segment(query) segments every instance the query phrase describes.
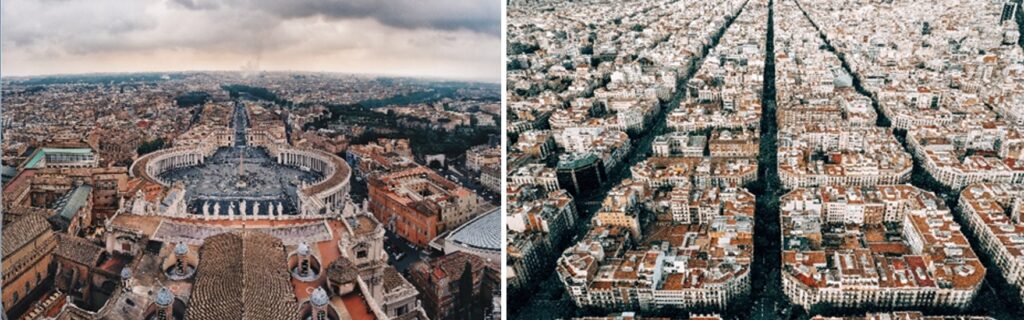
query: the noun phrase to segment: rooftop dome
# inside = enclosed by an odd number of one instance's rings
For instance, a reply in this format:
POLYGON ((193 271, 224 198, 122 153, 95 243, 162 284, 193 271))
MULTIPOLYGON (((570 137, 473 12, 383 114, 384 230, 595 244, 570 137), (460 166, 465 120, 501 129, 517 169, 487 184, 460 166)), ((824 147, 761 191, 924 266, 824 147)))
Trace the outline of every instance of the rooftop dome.
POLYGON ((156 296, 156 300, 155 301, 157 305, 165 307, 171 305, 174 299, 173 293, 166 287, 162 287, 158 292, 156 296))
POLYGON ((188 246, 183 243, 179 242, 175 247, 174 252, 177 255, 184 255, 188 253, 189 251, 188 246))
POLYGON ((501 221, 500 210, 492 210, 487 212, 454 230, 446 239, 465 246, 486 250, 501 251, 501 242, 500 233, 493 231, 500 229, 501 221))
POLYGON ((120 276, 124 281, 133 277, 133 275, 132 271, 128 267, 124 267, 120 272, 120 276))
POLYGON ((308 244, 304 242, 303 242, 298 245, 297 251, 299 255, 307 256, 310 255, 311 250, 308 244))
POLYGON ((313 292, 310 297, 310 301, 313 305, 318 307, 322 307, 328 304, 329 298, 325 290, 321 287, 317 287, 313 292))

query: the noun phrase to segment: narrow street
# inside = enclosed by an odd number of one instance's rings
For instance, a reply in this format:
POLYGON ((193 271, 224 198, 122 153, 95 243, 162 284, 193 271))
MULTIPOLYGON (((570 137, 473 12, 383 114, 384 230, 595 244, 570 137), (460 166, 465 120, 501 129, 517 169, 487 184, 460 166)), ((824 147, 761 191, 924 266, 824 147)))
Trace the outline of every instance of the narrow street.
MULTIPOLYGON (((1024 319, 1024 308, 1019 300, 1007 298, 1019 296, 1015 288, 1009 285, 996 266, 990 255, 986 254, 978 244, 978 239, 969 228, 961 228, 961 232, 968 238, 972 248, 986 267, 986 277, 970 308, 960 313, 979 315, 986 315, 999 319, 1024 319)), ((841 52, 837 52, 830 40, 808 13, 799 0, 795 0, 797 6, 818 32, 820 37, 825 41, 828 50, 836 54, 840 60, 845 71, 852 76, 854 87, 858 92, 870 98, 878 116, 876 125, 882 127, 891 127, 891 121, 883 111, 875 94, 862 86, 862 76, 854 71, 841 52)), ((933 192, 943 198, 948 208, 956 210, 959 195, 959 191, 949 189, 934 179, 923 167, 920 159, 915 156, 911 178, 909 183, 916 187, 933 192)), ((908 153, 914 154, 906 142, 906 130, 893 129, 893 133, 897 139, 908 153)), ((958 224, 965 225, 963 220, 958 213, 954 212, 953 217, 958 224)), ((1024 19, 1018 14, 1016 22, 1021 23, 1024 19)), ((942 313, 957 312, 956 310, 944 310, 942 313)), ((1024 26, 1019 26, 1023 31, 1024 26)))
MULTIPOLYGON (((777 137, 778 133, 774 33, 774 0, 770 0, 766 44, 764 85, 762 91, 762 111, 760 123, 760 141, 758 161, 758 180, 747 187, 756 195, 754 258, 751 273, 752 289, 749 304, 735 306, 721 313, 727 319, 808 319, 811 315, 804 308, 791 304, 781 288, 781 230, 779 199, 784 193, 777 171, 777 137)), ((717 45, 718 40, 731 24, 731 19, 718 34, 700 59, 696 59, 678 83, 679 89, 673 99, 663 105, 650 130, 633 140, 633 149, 622 164, 612 170, 608 182, 591 195, 575 199, 580 216, 575 238, 583 237, 590 228, 590 217, 598 210, 601 200, 611 188, 630 176, 629 168, 650 156, 652 138, 667 132, 665 116, 679 105, 685 93, 684 84, 697 70, 710 49, 717 45)), ((988 275, 971 308, 961 313, 989 315, 997 319, 1024 319, 1024 314, 1019 313, 1019 303, 1009 298, 1018 296, 995 268, 994 263, 980 250, 971 231, 962 228, 988 269, 988 275)), ((518 319, 557 319, 575 316, 601 314, 604 310, 579 310, 568 297, 557 276, 553 272, 538 287, 536 291, 520 309, 522 313, 511 315, 518 319)), ((876 96, 862 85, 861 76, 855 73, 841 52, 837 52, 828 38, 798 1, 797 6, 818 32, 827 45, 826 49, 836 54, 846 72, 853 77, 855 90, 870 98, 878 115, 877 126, 890 127, 890 121, 882 111, 876 96)), ((910 184, 943 196, 949 208, 955 208, 958 193, 943 187, 928 175, 916 158, 910 184)), ((905 133, 897 130, 894 134, 906 149, 905 133)), ((929 310, 925 313, 950 314, 951 310, 929 310)), ((1017 20, 1024 20, 1019 14, 1017 20)))
MULTIPOLYGON (((617 167, 612 169, 607 182, 598 190, 588 196, 575 199, 578 212, 580 216, 576 226, 576 235, 572 242, 585 235, 590 230, 590 219, 600 206, 600 202, 611 188, 619 184, 631 175, 630 168, 650 156, 652 143, 655 137, 669 132, 666 121, 667 114, 680 105, 686 93, 685 84, 698 70, 705 58, 716 45, 737 16, 741 15, 747 3, 742 6, 723 26, 712 38, 712 43, 703 50, 699 58, 693 59, 685 72, 677 79, 675 96, 671 100, 662 104, 660 111, 652 120, 652 126, 640 136, 632 139, 632 149, 626 159, 617 167)), ((549 276, 540 284, 530 299, 517 308, 510 310, 523 311, 518 314, 510 313, 510 317, 516 319, 560 319, 598 313, 578 309, 568 297, 563 286, 551 267, 549 276)), ((568 244, 559 251, 572 244, 568 244)))

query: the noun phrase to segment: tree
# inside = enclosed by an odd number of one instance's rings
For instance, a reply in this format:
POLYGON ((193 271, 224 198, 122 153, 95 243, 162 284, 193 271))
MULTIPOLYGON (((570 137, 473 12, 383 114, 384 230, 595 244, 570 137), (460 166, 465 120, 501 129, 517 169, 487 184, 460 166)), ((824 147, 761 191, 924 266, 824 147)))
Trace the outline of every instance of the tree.
POLYGON ((184 107, 201 106, 212 98, 210 94, 205 92, 199 91, 191 91, 180 95, 175 98, 176 104, 180 107, 184 107))
POLYGON ((538 44, 529 44, 518 42, 513 42, 508 45, 508 49, 509 55, 531 54, 541 49, 538 44))
POLYGON ((472 266, 470 262, 466 261, 463 273, 458 281, 458 286, 459 290, 456 299, 456 307, 457 313, 455 317, 456 319, 465 320, 469 320, 473 319, 473 310, 474 298, 472 266))
POLYGON ((473 319, 484 319, 487 314, 492 310, 493 304, 493 298, 494 288, 492 288, 493 284, 485 279, 481 279, 480 291, 477 295, 477 301, 474 305, 474 315, 473 319))
POLYGON ((162 138, 158 138, 144 143, 137 148, 137 154, 140 156, 163 148, 165 144, 162 138))

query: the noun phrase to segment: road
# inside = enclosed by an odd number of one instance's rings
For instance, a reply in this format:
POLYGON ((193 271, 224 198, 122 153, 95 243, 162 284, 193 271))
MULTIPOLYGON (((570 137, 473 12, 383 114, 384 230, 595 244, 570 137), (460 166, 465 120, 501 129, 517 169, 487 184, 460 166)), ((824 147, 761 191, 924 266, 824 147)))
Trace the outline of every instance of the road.
POLYGON ((385 250, 388 254, 388 263, 396 268, 400 272, 404 273, 413 263, 429 258, 435 257, 437 255, 420 250, 406 241, 390 231, 385 231, 385 250))
MULTIPOLYGON (((774 51, 774 1, 769 1, 769 9, 767 35, 764 86, 762 90, 762 116, 760 130, 761 135, 758 162, 758 180, 750 190, 756 195, 754 259, 751 276, 752 287, 751 296, 752 305, 749 311, 749 319, 774 319, 787 318, 790 306, 781 289, 781 235, 780 214, 778 201, 783 192, 777 170, 777 129, 776 116, 777 106, 776 99, 774 51)), ((743 311, 736 317, 743 317, 743 311)))
MULTIPOLYGON (((986 276, 981 288, 968 310, 939 310, 943 313, 956 313, 978 315, 986 315, 999 319, 1024 319, 1024 307, 1018 299, 1011 299, 1019 296, 1016 290, 1009 286, 989 256, 985 254, 978 245, 978 239, 968 227, 960 229, 969 240, 973 250, 977 253, 987 270, 986 276)), ((922 189, 934 192, 945 200, 947 207, 956 210, 958 197, 958 192, 945 187, 936 181, 925 171, 918 158, 915 158, 910 184, 922 189)), ((870 98, 878 116, 877 125, 883 127, 891 127, 891 122, 882 111, 876 96, 870 91, 863 87, 860 74, 854 72, 844 55, 837 54, 844 70, 853 77, 854 88, 860 93, 870 98)), ((828 51, 838 53, 828 37, 810 16, 799 0, 797 6, 818 32, 820 37, 826 42, 828 51)), ((895 130, 894 134, 909 154, 913 154, 906 142, 906 132, 899 130, 895 130)), ((955 221, 961 225, 965 225, 961 218, 958 214, 953 214, 955 221)), ((809 316, 800 314, 803 317, 809 316)))
MULTIPOLYGON (((811 315, 802 308, 791 304, 782 290, 781 277, 781 233, 779 199, 784 193, 777 172, 777 138, 778 126, 776 116, 777 103, 776 99, 774 51, 774 1, 769 1, 769 8, 764 85, 762 96, 761 142, 758 159, 758 181, 748 187, 757 197, 755 219, 755 251, 751 277, 752 290, 749 304, 738 305, 721 313, 727 319, 808 319, 811 315)), ((557 276, 551 273, 521 305, 515 305, 518 301, 511 301, 510 316, 514 319, 557 319, 583 315, 595 315, 608 313, 600 310, 580 310, 571 302, 557 276)), ((990 258, 979 253, 988 270, 986 280, 971 307, 966 311, 929 310, 925 313, 989 315, 997 319, 1024 319, 1018 296, 997 271, 990 258)), ((589 228, 589 218, 597 210, 601 200, 610 188, 629 176, 627 168, 646 158, 650 152, 650 144, 654 136, 665 133, 664 115, 680 103, 680 92, 662 111, 655 120, 655 125, 650 131, 634 140, 634 149, 625 163, 610 174, 610 183, 591 196, 577 198, 577 206, 581 216, 576 232, 577 238, 583 236, 589 228)), ((943 188, 923 170, 916 160, 910 184, 942 195, 951 209, 956 207, 957 193, 943 188)), ((843 68, 854 77, 854 86, 860 92, 870 97, 879 116, 877 125, 887 127, 891 124, 880 109, 876 98, 861 86, 860 76, 852 71, 846 60, 839 56, 843 68)), ((828 49, 835 52, 824 33, 819 30, 820 36, 829 44, 828 49)), ((696 70, 692 68, 680 83, 684 83, 696 70)), ((897 138, 906 145, 903 133, 897 132, 897 138)), ((804 10, 804 15, 817 30, 817 26, 804 10)), ((971 240, 977 239, 966 229, 962 229, 971 240)), ((975 241, 971 241, 975 251, 981 252, 975 241)), ((841 313, 829 311, 828 315, 841 315, 841 313)), ((717 45, 717 37, 712 44, 717 45)))
MULTIPOLYGON (((580 217, 576 226, 576 236, 573 241, 585 235, 590 228, 590 218, 599 208, 600 202, 611 188, 619 184, 631 175, 629 168, 649 157, 653 140, 657 136, 668 133, 666 117, 669 112, 679 106, 685 95, 685 84, 696 72, 711 49, 718 45, 719 40, 732 23, 743 12, 742 7, 738 13, 721 28, 712 38, 712 43, 704 49, 699 58, 692 60, 687 70, 677 81, 677 90, 672 100, 663 103, 660 112, 653 119, 651 128, 637 137, 632 137, 633 148, 623 163, 612 169, 607 183, 588 196, 578 197, 575 200, 580 217)), ((519 304, 510 307, 509 316, 514 319, 560 319, 601 313, 595 310, 579 310, 570 300, 556 274, 552 271, 545 280, 537 286, 536 292, 526 301, 513 301, 509 304, 519 304)), ((556 251, 565 250, 561 248, 556 251)))
POLYGON ((246 130, 249 125, 247 112, 245 106, 239 99, 234 102, 235 105, 233 117, 235 133, 235 146, 246 146, 246 130))

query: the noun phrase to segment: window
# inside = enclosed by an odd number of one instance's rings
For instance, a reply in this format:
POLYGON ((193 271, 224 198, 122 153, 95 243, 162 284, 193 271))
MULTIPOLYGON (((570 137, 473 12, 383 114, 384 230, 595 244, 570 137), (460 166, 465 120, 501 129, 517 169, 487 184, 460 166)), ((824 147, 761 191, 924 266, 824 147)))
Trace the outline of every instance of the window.
POLYGON ((31 282, 26 281, 25 284, 25 291, 27 295, 31 290, 31 282))
POLYGON ((13 303, 17 303, 19 300, 19 295, 17 291, 16 290, 13 294, 13 303))
POLYGON ((368 256, 368 252, 369 246, 365 243, 359 243, 359 244, 355 246, 356 256, 359 259, 363 259, 367 257, 368 256))

